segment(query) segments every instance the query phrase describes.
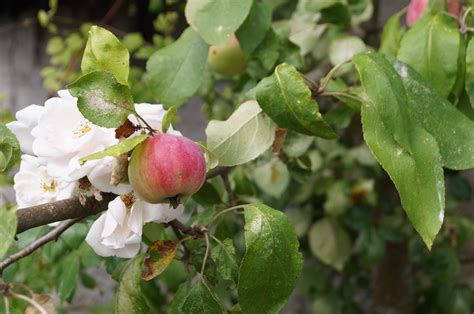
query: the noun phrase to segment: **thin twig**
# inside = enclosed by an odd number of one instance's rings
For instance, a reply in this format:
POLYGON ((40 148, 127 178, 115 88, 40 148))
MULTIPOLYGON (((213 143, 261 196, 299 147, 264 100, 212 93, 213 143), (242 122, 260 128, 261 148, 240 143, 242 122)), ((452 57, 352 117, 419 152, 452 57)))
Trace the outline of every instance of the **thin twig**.
POLYGON ((223 174, 229 173, 232 168, 230 167, 218 167, 208 172, 207 176, 206 174, 206 179, 209 179, 214 177, 219 176, 223 174))
POLYGON ((11 295, 16 298, 21 299, 27 302, 33 306, 42 314, 48 314, 46 310, 39 304, 34 300, 23 295, 12 292, 11 291, 11 295))
POLYGON ((108 24, 113 17, 115 16, 118 11, 122 6, 124 4, 124 0, 116 0, 112 5, 107 12, 100 21, 100 24, 108 24))
POLYGON ((225 246, 225 244, 220 240, 218 238, 211 234, 208 235, 215 241, 222 246, 225 246))
POLYGON ((151 135, 155 135, 153 134, 157 133, 157 130, 156 130, 149 125, 146 120, 142 117, 136 112, 134 112, 135 116, 144 123, 147 128, 150 132, 151 135))
POLYGON ((365 101, 363 99, 359 97, 348 93, 342 92, 325 92, 321 94, 321 96, 325 96, 340 97, 346 97, 357 101, 361 103, 365 101))
POLYGON ((175 230, 179 231, 184 234, 192 236, 195 238, 199 238, 206 234, 207 232, 207 228, 203 226, 189 227, 180 222, 180 221, 176 219, 164 224, 167 226, 170 226, 175 230))
POLYGON ((56 240, 62 233, 77 222, 83 218, 76 218, 65 221, 57 227, 45 235, 41 237, 16 253, 10 256, 6 259, 0 263, 0 275, 2 274, 3 270, 13 263, 29 255, 52 240, 56 240))
POLYGON ((230 181, 228 175, 228 173, 223 173, 220 175, 225 189, 227 193, 228 197, 228 202, 229 206, 233 206, 237 205, 237 202, 231 186, 230 181))
POLYGON ((201 275, 201 279, 204 279, 204 272, 207 261, 207 260, 209 253, 209 246, 210 248, 209 237, 207 233, 205 235, 206 245, 206 249, 204 257, 203 262, 200 273, 201 275))
POLYGON ((207 225, 208 227, 212 225, 215 220, 220 216, 231 211, 237 210, 238 209, 243 208, 249 204, 241 204, 243 205, 239 205, 232 207, 228 208, 219 212, 212 217, 209 221, 207 225))
POLYGON ((340 63, 333 67, 327 74, 323 79, 321 84, 318 90, 318 93, 323 93, 325 90, 330 81, 337 71, 338 70, 344 65, 349 63, 351 61, 347 61, 340 63))
POLYGON ((4 296, 3 298, 4 300, 5 312, 6 314, 10 314, 10 307, 8 297, 4 296))

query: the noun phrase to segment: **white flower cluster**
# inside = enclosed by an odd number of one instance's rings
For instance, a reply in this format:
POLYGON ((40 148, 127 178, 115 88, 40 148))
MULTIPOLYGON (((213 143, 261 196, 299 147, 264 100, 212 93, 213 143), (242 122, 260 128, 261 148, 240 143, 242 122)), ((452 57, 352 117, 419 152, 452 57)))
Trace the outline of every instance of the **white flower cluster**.
MULTIPOLYGON (((167 222, 181 216, 183 208, 173 209, 166 205, 147 203, 137 199, 130 200, 131 185, 126 184, 112 185, 110 182, 113 157, 108 157, 98 160, 88 161, 83 165, 79 165, 79 159, 118 143, 115 137, 115 130, 94 125, 82 115, 77 106, 77 99, 66 90, 58 91, 59 96, 48 99, 43 106, 31 105, 17 112, 17 120, 6 125, 18 138, 23 153, 19 172, 14 176, 14 188, 19 208, 32 206, 73 197, 77 192, 78 180, 86 176, 93 186, 103 192, 110 192, 121 195, 109 203, 108 210, 94 222, 87 236, 86 240, 98 255, 131 258, 139 252, 143 225, 148 222, 167 222), (123 201, 128 198, 128 202, 123 201)), ((161 105, 135 104, 136 112, 145 119, 151 127, 160 130, 165 111, 161 105)), ((129 119, 135 126, 139 124, 135 116, 130 115, 129 119)), ((171 128, 167 132, 177 135, 181 134, 171 128)))

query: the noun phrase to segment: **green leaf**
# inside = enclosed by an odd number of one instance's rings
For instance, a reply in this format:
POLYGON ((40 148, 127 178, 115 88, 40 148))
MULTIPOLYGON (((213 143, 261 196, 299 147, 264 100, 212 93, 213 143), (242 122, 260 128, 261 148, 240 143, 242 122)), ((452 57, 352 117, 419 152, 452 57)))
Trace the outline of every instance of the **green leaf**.
POLYGON ((37 18, 40 25, 40 26, 45 27, 49 25, 50 20, 49 16, 47 12, 43 10, 39 10, 37 14, 37 18))
POLYGON ((273 142, 275 134, 275 126, 273 122, 263 114, 262 110, 256 101, 247 101, 240 106, 226 121, 210 121, 206 129, 207 141, 207 146, 218 158, 220 166, 233 166, 245 163, 254 159, 267 150, 273 142))
POLYGON ((326 199, 323 206, 325 211, 326 215, 333 216, 337 216, 341 215, 350 207, 351 203, 350 197, 351 193, 350 188, 346 182, 342 181, 338 181, 329 188, 327 192, 326 199))
POLYGON ((146 255, 145 254, 144 265, 145 271, 142 271, 141 277, 145 280, 150 280, 161 274, 168 266, 173 260, 175 256, 177 248, 178 242, 171 240, 159 240, 154 242, 148 247, 146 255))
POLYGON ((445 98, 453 88, 457 75, 457 62, 460 38, 456 21, 452 18, 441 13, 435 15, 426 17, 419 21, 403 36, 398 54, 398 59, 403 62, 411 66, 427 80, 431 82, 445 98))
POLYGON ((185 15, 188 22, 195 31, 200 34, 203 39, 208 43, 212 45, 221 45, 226 43, 230 37, 239 27, 243 23, 250 11, 253 0, 241 0, 237 1, 229 0, 194 0, 187 2, 185 9, 185 15))
POLYGON ((397 56, 400 45, 401 40, 407 28, 400 26, 400 20, 401 16, 406 12, 400 11, 391 16, 385 25, 383 30, 379 52, 380 52, 393 57, 397 56))
POLYGON ((204 282, 200 282, 190 290, 185 299, 180 310, 180 313, 199 314, 210 314, 225 313, 223 307, 216 296, 204 282))
POLYGON ((162 125, 162 132, 165 133, 166 133, 174 120, 176 119, 177 115, 177 110, 176 106, 171 106, 166 112, 164 118, 163 116, 162 125))
POLYGON ((369 53, 356 56, 353 61, 359 73, 363 87, 369 100, 362 106, 362 118, 364 138, 378 161, 387 172, 394 183, 400 195, 402 205, 414 227, 423 239, 429 249, 442 224, 444 213, 444 180, 440 153, 436 141, 408 112, 408 100, 401 79, 390 63, 381 54, 369 53))
POLYGON ((236 261, 235 250, 233 243, 231 239, 227 239, 215 246, 212 251, 212 258, 215 262, 217 266, 217 270, 220 274, 224 280, 235 280, 237 276, 238 266, 236 261))
POLYGON ((0 257, 4 255, 10 246, 13 242, 15 238, 16 231, 17 225, 17 214, 15 209, 9 209, 5 208, 0 209, 0 257))
POLYGON ((105 72, 92 72, 83 76, 68 86, 70 93, 74 96, 78 98, 78 108, 83 115, 94 124, 104 127, 112 128, 116 128, 122 125, 129 115, 134 112, 134 102, 130 91, 128 87, 117 82, 112 74, 105 72))
POLYGON ((63 301, 71 299, 74 294, 76 287, 77 280, 79 279, 80 263, 77 256, 74 254, 68 256, 62 264, 63 264, 61 275, 59 278, 58 293, 59 298, 63 301))
POLYGON ((85 48, 80 70, 85 74, 95 71, 103 71, 112 73, 119 84, 128 85, 129 65, 129 53, 127 49, 114 34, 107 30, 98 26, 92 26, 89 31, 89 37, 85 48))
POLYGON ((107 156, 117 157, 132 150, 139 144, 148 138, 149 135, 143 134, 138 136, 126 139, 113 146, 110 147, 102 151, 97 152, 79 159, 79 162, 82 166, 86 161, 101 159, 107 156))
POLYGON ((168 312, 170 314, 182 314, 181 309, 191 288, 189 281, 186 281, 181 284, 176 292, 175 296, 174 296, 169 305, 168 312))
POLYGON ((398 72, 403 83, 408 97, 410 115, 416 118, 423 127, 435 137, 441 154, 443 166, 447 168, 459 170, 474 168, 474 122, 467 117, 438 93, 436 88, 423 79, 417 72, 407 65, 397 62, 394 67, 398 72))
POLYGON ((287 167, 279 158, 275 158, 270 161, 255 168, 253 173, 254 180, 258 187, 267 194, 276 198, 278 198, 284 193, 288 186, 290 182, 290 175, 287 167))
POLYGON ((285 63, 277 66, 273 75, 262 80, 257 86, 256 90, 257 101, 265 112, 282 128, 288 128, 304 134, 317 136, 330 139, 337 138, 337 135, 325 120, 319 112, 318 104, 312 99, 310 90, 306 85, 299 72, 291 65, 285 63))
POLYGON ((245 233, 246 251, 241 263, 238 284, 238 290, 239 302, 243 313, 277 313, 283 308, 296 285, 302 269, 302 257, 298 249, 299 244, 292 225, 286 215, 279 211, 262 204, 252 204, 244 207, 245 219, 245 233))
POLYGON ((147 69, 146 78, 153 96, 168 108, 174 105, 178 107, 186 102, 198 89, 201 84, 203 73, 207 62, 208 50, 208 45, 192 29, 188 28, 183 33, 176 42, 157 51, 151 56, 147 63, 147 69))
POLYGON ((353 36, 344 36, 346 37, 337 38, 332 41, 329 48, 329 58, 332 64, 335 65, 349 61, 353 58, 353 56, 357 54, 366 50, 366 47, 364 43, 359 37, 353 36))
POLYGON ((319 260, 339 271, 342 271, 346 262, 350 258, 352 247, 351 242, 347 232, 334 218, 324 217, 313 224, 310 229, 308 237, 311 251, 319 260))
POLYGON ((9 130, 3 123, 0 123, 0 152, 1 154, 0 173, 8 170, 13 166, 20 160, 21 156, 20 145, 14 133, 9 130))
POLYGON ((474 108, 474 53, 474 40, 470 39, 468 43, 466 51, 466 58, 465 62, 466 66, 465 81, 465 86, 466 92, 469 97, 471 104, 472 108, 474 108))
POLYGON ((328 28, 328 24, 316 24, 312 21, 298 19, 291 22, 291 32, 289 38, 289 40, 299 46, 301 55, 304 56, 312 52, 316 49, 316 46, 320 43, 320 39, 328 28))
POLYGON ((325 9, 339 3, 341 3, 341 0, 309 0, 307 1, 306 2, 306 8, 308 11, 312 11, 317 12, 323 9, 325 9))
POLYGON ((237 31, 236 35, 239 41, 241 49, 243 50, 245 54, 250 55, 264 39, 268 30, 269 30, 271 23, 271 12, 267 5, 258 1, 254 1, 251 9, 249 14, 244 22, 237 31))
POLYGON ((141 269, 143 261, 143 255, 139 255, 129 261, 128 261, 121 273, 121 278, 117 288, 115 304, 115 309, 116 313, 126 313, 135 314, 148 313, 149 309, 145 299, 141 291, 140 283, 141 279, 141 269))
POLYGON ((219 161, 216 155, 210 150, 207 147, 204 143, 200 142, 196 142, 200 147, 203 151, 205 155, 206 165, 206 171, 208 171, 216 167, 219 163, 219 161))
POLYGON ((134 33, 128 33, 122 38, 123 43, 127 49, 131 52, 133 52, 139 49, 144 44, 144 40, 140 32, 136 32, 134 33))

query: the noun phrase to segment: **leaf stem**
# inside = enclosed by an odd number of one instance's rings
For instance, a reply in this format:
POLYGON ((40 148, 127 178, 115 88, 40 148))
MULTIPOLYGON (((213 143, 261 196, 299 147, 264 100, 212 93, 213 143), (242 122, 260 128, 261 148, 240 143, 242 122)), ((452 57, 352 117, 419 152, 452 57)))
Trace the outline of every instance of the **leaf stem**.
POLYGON ((351 60, 336 64, 326 75, 323 79, 318 91, 320 94, 324 92, 329 82, 332 78, 336 72, 338 70, 344 65, 350 63, 351 60))
POLYGON ((216 237, 214 235, 210 234, 208 235, 215 241, 222 246, 224 246, 224 243, 216 237))
POLYGON ((464 13, 460 22, 461 28, 461 32, 464 33, 467 31, 470 31, 470 27, 467 27, 466 22, 467 17, 470 12, 472 9, 472 7, 469 7, 464 13))
POLYGON ((204 272, 207 261, 207 260, 209 253, 209 246, 210 248, 209 237, 207 233, 204 235, 206 242, 206 249, 204 257, 203 262, 200 273, 201 275, 201 280, 205 279, 204 278, 204 272))
POLYGON ((4 296, 3 298, 4 300, 5 312, 6 314, 10 314, 10 307, 8 297, 4 296))
POLYGON ((179 239, 178 244, 182 244, 181 243, 191 239, 193 239, 196 237, 192 236, 189 236, 179 239))
POLYGON ((363 99, 359 97, 348 93, 342 92, 325 92, 320 95, 325 96, 330 96, 335 97, 340 96, 350 98, 357 101, 361 102, 361 103, 365 101, 363 99))
POLYGON ((150 131, 151 135, 155 135, 155 133, 159 133, 159 132, 151 127, 143 117, 142 117, 135 111, 134 113, 137 118, 144 123, 148 130, 150 131))
POLYGON ((207 225, 208 227, 220 216, 228 212, 233 211, 240 208, 243 208, 249 204, 242 204, 244 205, 239 205, 228 208, 219 212, 212 217, 209 221, 207 225))
POLYGON ((27 302, 33 306, 42 314, 48 314, 47 312, 42 306, 32 299, 20 294, 14 293, 15 292, 10 292, 12 296, 16 298, 21 299, 27 302))

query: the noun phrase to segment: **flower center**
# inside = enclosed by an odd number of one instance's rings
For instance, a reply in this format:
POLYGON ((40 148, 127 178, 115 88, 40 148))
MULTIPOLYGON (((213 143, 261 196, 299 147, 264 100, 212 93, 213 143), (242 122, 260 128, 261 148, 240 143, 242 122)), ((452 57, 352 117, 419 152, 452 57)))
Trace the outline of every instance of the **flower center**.
POLYGON ((92 130, 91 125, 88 121, 81 121, 78 125, 74 130, 73 133, 73 137, 76 139, 80 138, 92 130))
POLYGON ((42 188, 44 192, 55 192, 58 185, 56 181, 54 179, 47 182, 42 182, 41 184, 41 188, 42 188))
POLYGON ((130 194, 121 195, 121 198, 125 205, 128 210, 130 210, 133 205, 135 201, 135 198, 133 193, 128 193, 130 194))

